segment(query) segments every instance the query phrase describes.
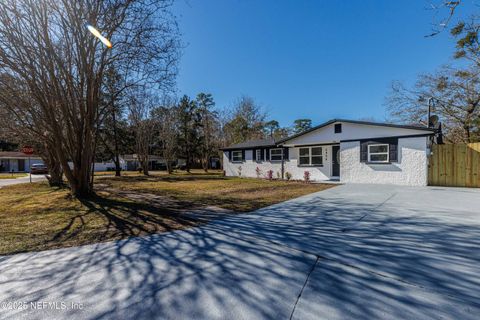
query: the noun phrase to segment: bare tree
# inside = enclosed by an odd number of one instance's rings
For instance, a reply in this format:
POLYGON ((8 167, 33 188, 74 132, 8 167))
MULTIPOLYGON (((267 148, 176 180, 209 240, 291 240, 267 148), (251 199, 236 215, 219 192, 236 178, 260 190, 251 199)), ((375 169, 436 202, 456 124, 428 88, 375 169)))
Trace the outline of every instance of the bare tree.
POLYGON ((28 145, 34 147, 35 153, 40 156, 49 169, 48 181, 51 186, 59 186, 63 185, 63 171, 60 164, 53 153, 53 142, 51 138, 47 133, 47 126, 38 112, 39 109, 35 102, 28 94, 26 90, 18 80, 10 76, 4 74, 0 76, 0 136, 4 137, 10 141, 14 141, 20 145, 28 145))
POLYGON ((227 144, 238 143, 250 139, 261 139, 264 135, 264 126, 266 117, 266 113, 262 109, 260 105, 256 103, 253 98, 247 96, 243 96, 235 102, 231 116, 231 118, 227 121, 223 127, 224 134, 226 135, 227 144))
POLYGON ((155 121, 149 116, 154 106, 154 98, 147 93, 143 92, 139 89, 136 89, 130 100, 130 121, 135 135, 136 149, 138 159, 144 175, 149 175, 150 151, 150 147, 153 143, 154 137, 155 121))
POLYGON ((435 36, 442 32, 450 26, 453 18, 458 8, 461 4, 461 0, 454 1, 446 0, 436 0, 430 2, 430 7, 428 8, 434 12, 432 24, 432 33, 425 36, 430 37, 435 36))
POLYGON ((385 101, 392 117, 399 121, 411 123, 422 123, 427 125, 428 121, 427 117, 428 99, 433 98, 436 102, 432 111, 440 117, 448 140, 452 142, 475 142, 480 138, 477 133, 479 128, 480 110, 480 86, 479 69, 475 67, 467 69, 461 69, 450 67, 445 67, 436 73, 421 75, 413 88, 408 88, 398 82, 393 83, 391 95, 385 101))
POLYGON ((154 120, 156 125, 158 136, 158 142, 160 146, 162 151, 162 155, 164 159, 166 164, 167 171, 170 175, 173 172, 172 163, 176 160, 178 147, 178 126, 177 111, 174 106, 166 107, 162 106, 155 109, 152 113, 152 117, 154 120))
MULTIPOLYGON (((40 118, 46 129, 42 135, 52 142, 47 144, 61 165, 73 195, 85 196, 91 193, 90 177, 95 153, 94 149, 98 127, 106 110, 101 105, 105 70, 113 66, 123 77, 124 88, 135 84, 168 86, 174 75, 178 44, 176 26, 168 11, 171 1, 167 0, 12 0, 5 0, 0 3, 0 72, 20 82, 34 103, 28 113, 40 118), (113 48, 107 48, 85 29, 86 24, 95 25, 113 44, 113 48)), ((25 114, 14 114, 17 121, 23 122, 25 114)), ((3 104, 10 111, 12 104, 3 104)))

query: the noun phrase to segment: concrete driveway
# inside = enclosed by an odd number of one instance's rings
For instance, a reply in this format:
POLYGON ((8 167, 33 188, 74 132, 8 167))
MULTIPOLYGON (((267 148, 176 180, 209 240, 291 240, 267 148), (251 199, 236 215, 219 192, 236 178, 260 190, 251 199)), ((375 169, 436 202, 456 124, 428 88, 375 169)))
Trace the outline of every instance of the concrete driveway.
POLYGON ((194 229, 83 247, 0 257, 0 318, 57 319, 119 319, 137 318, 187 319, 477 319, 480 312, 480 190, 441 188, 417 188, 371 185, 344 185, 257 211, 252 214, 229 217, 194 229))

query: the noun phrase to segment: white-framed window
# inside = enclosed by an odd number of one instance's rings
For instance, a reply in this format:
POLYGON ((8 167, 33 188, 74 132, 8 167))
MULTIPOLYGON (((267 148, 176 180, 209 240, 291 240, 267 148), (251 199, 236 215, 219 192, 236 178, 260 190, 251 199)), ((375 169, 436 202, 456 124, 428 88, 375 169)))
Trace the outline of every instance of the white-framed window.
POLYGON ((270 149, 270 161, 281 161, 283 158, 283 149, 279 148, 275 149, 270 149))
POLYGON ((368 162, 377 163, 388 163, 389 161, 389 144, 371 144, 369 145, 368 146, 368 162))
POLYGON ((257 149, 256 152, 255 158, 257 162, 263 161, 262 160, 262 151, 264 150, 260 149, 257 149))
POLYGON ((242 152, 241 150, 235 150, 237 151, 232 151, 232 162, 241 162, 243 161, 242 152))
POLYGON ((315 146, 311 147, 303 147, 299 148, 299 160, 298 164, 301 166, 322 166, 323 164, 323 148, 319 146, 315 146))

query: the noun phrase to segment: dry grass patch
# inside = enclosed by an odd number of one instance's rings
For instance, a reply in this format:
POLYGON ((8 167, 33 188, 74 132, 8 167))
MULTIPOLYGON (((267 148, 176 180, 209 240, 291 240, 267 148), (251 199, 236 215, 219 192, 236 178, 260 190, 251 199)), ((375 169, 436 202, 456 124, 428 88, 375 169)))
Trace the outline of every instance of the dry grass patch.
POLYGON ((217 174, 200 174, 198 175, 178 175, 123 177, 102 178, 97 180, 100 184, 106 184, 113 189, 127 191, 152 193, 163 196, 167 196, 182 202, 187 206, 214 206, 239 212, 246 212, 311 193, 327 189, 334 186, 329 184, 308 184, 292 181, 271 181, 259 179, 224 177, 217 174))
POLYGON ((143 203, 137 203, 129 200, 112 197, 100 193, 92 198, 80 201, 71 197, 67 189, 52 189, 45 183, 35 183, 11 186, 0 189, 0 254, 9 254, 28 251, 36 251, 64 247, 75 246, 150 234, 188 227, 197 223, 182 216, 182 212, 173 209, 156 207, 143 203))
POLYGON ((29 175, 26 173, 12 173, 14 174, 8 173, 0 173, 0 179, 14 179, 22 177, 25 177, 29 175))

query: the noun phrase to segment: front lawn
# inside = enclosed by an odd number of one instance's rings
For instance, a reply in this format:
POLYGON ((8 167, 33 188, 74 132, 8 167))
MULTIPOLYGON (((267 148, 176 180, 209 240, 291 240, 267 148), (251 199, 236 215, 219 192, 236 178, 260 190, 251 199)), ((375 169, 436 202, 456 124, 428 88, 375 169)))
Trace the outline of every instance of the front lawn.
POLYGON ((332 187, 332 185, 250 179, 226 178, 216 174, 198 174, 155 175, 148 177, 136 175, 120 177, 96 177, 96 195, 84 200, 73 199, 67 189, 50 188, 46 182, 3 187, 0 191, 0 255, 80 245, 144 235, 191 227, 215 218, 217 214, 229 214, 249 211, 317 191, 332 187))
POLYGON ((170 197, 180 202, 185 206, 214 206, 239 212, 247 212, 314 192, 326 189, 333 186, 325 184, 307 184, 300 182, 293 182, 259 179, 223 177, 218 174, 203 174, 191 175, 179 174, 177 175, 122 177, 102 178, 97 180, 104 188, 125 191, 138 192, 170 197))

